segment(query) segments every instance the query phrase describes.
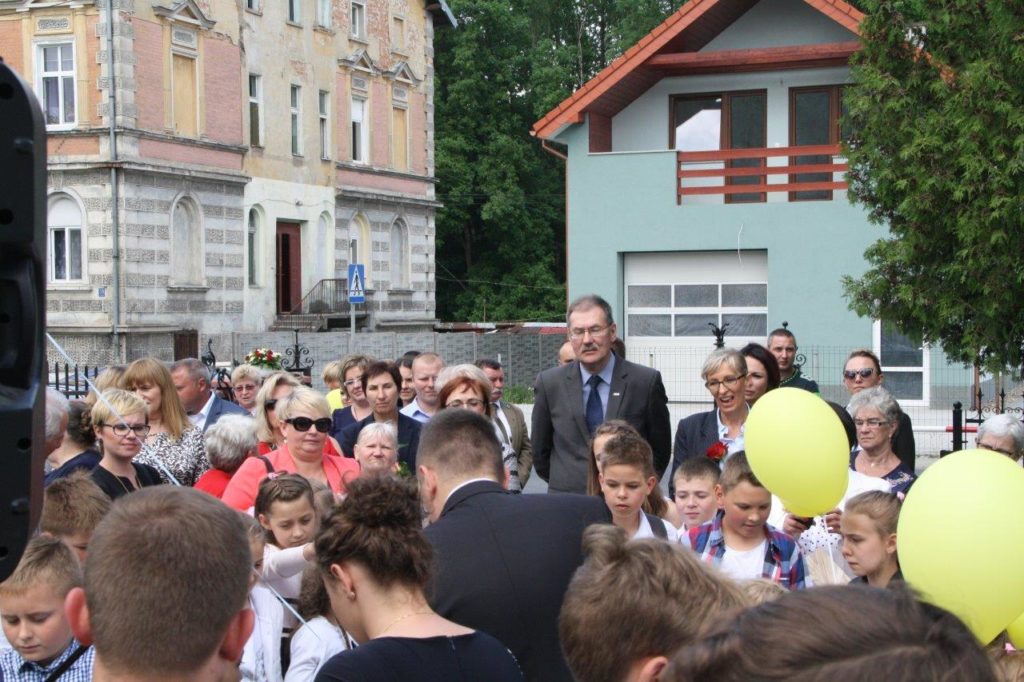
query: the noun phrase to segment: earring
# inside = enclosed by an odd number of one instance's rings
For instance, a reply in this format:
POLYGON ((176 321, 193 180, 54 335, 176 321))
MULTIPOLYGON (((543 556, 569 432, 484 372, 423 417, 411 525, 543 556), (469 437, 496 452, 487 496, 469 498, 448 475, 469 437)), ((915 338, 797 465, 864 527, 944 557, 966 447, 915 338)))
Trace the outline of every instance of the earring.
POLYGON ((350 600, 354 600, 356 595, 354 591, 349 591, 347 596, 350 600))

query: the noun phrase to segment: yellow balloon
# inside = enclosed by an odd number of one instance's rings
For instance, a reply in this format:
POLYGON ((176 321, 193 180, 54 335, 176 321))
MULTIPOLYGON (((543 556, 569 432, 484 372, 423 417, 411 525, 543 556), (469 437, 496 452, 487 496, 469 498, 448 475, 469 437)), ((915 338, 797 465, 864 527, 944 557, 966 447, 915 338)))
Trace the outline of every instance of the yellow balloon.
POLYGON ((1024 583, 1019 572, 1024 562, 1024 514, 1020 514, 1020 504, 1024 497, 1024 469, 1004 455, 985 450, 967 450, 950 454, 929 467, 912 486, 901 508, 897 538, 898 555, 905 580, 918 590, 925 600, 948 610, 960 617, 982 643, 987 644, 1024 612, 1024 583))
POLYGON ((1016 649, 1024 649, 1024 613, 1006 628, 1010 640, 1016 649))
POLYGON ((818 396, 799 388, 781 388, 770 391, 760 398, 752 409, 745 424, 745 449, 753 472, 765 487, 781 499, 787 510, 798 516, 812 516, 825 513, 835 508, 848 487, 849 445, 842 423, 831 407, 818 396))

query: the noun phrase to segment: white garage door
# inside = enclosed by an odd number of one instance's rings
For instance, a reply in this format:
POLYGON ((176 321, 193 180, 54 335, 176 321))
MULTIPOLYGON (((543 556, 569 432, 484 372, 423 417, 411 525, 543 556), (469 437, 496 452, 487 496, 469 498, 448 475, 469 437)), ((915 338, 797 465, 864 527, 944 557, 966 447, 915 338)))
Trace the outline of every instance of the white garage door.
POLYGON ((752 341, 764 344, 768 328, 767 293, 768 283, 767 252, 762 250, 739 251, 642 253, 624 254, 625 311, 623 329, 629 359, 659 369, 662 373, 670 401, 707 403, 709 398, 700 376, 700 369, 706 357, 714 348, 712 325, 726 328, 726 346, 738 348, 752 341))

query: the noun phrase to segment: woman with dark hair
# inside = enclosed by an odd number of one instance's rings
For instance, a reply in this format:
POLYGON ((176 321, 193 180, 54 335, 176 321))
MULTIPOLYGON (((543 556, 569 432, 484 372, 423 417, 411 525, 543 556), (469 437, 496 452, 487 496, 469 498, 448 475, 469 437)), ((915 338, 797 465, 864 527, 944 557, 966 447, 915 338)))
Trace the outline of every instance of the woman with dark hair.
POLYGON ((387 362, 379 361, 368 364, 362 374, 362 388, 371 407, 371 413, 364 419, 332 433, 337 439, 345 457, 354 457, 354 447, 364 426, 376 422, 387 422, 392 424, 398 432, 398 447, 399 461, 405 464, 410 472, 415 472, 415 459, 418 446, 421 424, 414 419, 399 412, 399 394, 401 383, 401 376, 396 365, 387 362))
POLYGON ((93 429, 90 414, 90 405, 82 400, 69 400, 68 426, 60 446, 48 456, 47 460, 54 468, 44 476, 44 487, 79 470, 90 471, 99 464, 101 456, 96 447, 96 435, 93 429))
POLYGON ((335 617, 360 646, 335 655, 318 671, 316 682, 329 682, 358 679, 367 682, 486 680, 493 682, 510 682, 523 680, 516 661, 504 645, 489 635, 451 622, 432 610, 423 592, 431 578, 433 550, 422 534, 420 500, 414 483, 389 476, 354 480, 343 503, 325 520, 315 540, 316 560, 322 574, 335 617))
POLYGON ((745 357, 747 365, 747 377, 745 391, 745 397, 748 404, 753 406, 759 398, 768 391, 780 387, 781 377, 777 360, 767 348, 755 343, 749 343, 739 351, 745 357))

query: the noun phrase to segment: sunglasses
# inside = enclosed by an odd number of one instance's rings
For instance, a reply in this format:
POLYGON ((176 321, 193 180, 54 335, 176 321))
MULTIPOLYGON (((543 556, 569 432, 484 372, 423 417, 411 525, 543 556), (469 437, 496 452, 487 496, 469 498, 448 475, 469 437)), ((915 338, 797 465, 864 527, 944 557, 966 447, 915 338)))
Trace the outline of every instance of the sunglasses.
POLYGON ((844 370, 843 375, 847 380, 855 380, 859 375, 862 379, 866 379, 872 376, 875 372, 875 368, 863 368, 859 370, 844 370))
POLYGON ((319 433, 327 433, 333 425, 333 420, 329 417, 319 418, 315 420, 307 417, 298 417, 294 418, 285 419, 284 422, 290 424, 299 432, 307 432, 314 426, 319 433))

